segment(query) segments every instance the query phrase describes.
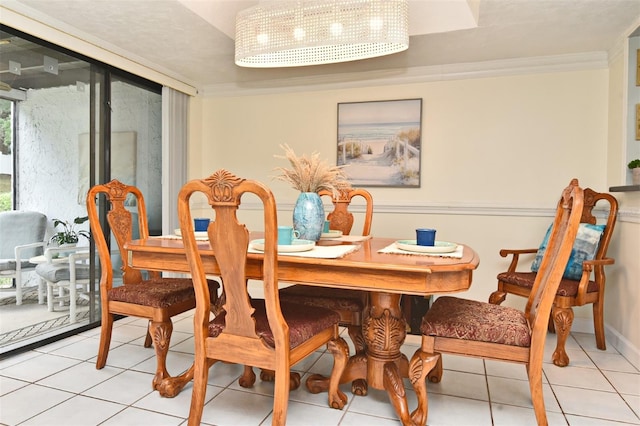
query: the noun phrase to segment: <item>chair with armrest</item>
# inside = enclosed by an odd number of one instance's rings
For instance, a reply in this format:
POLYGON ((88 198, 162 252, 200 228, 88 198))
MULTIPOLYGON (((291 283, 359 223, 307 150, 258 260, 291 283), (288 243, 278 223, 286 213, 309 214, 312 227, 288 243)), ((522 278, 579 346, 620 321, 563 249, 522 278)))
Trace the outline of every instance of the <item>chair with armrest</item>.
POLYGON ((337 387, 347 361, 348 346, 340 336, 338 326, 339 316, 336 312, 323 308, 304 306, 279 301, 278 288, 277 237, 277 222, 276 203, 272 192, 260 182, 242 179, 223 169, 206 178, 185 183, 178 196, 178 214, 188 260, 195 287, 197 304, 194 319, 195 358, 194 363, 194 381, 188 425, 199 425, 202 417, 209 369, 214 362, 221 361, 254 366, 275 372, 274 401, 272 425, 285 425, 290 385, 290 367, 325 344, 334 357, 334 365, 330 380, 329 405, 334 408, 342 409, 348 398, 337 387), (215 219, 208 226, 208 243, 215 254, 215 261, 219 268, 224 297, 222 310, 210 321, 210 303, 202 257, 195 238, 189 200, 193 193, 204 193, 215 213, 215 219), (265 239, 262 272, 264 299, 252 299, 248 292, 246 268, 248 256, 249 232, 244 224, 239 222, 236 213, 244 194, 259 199, 263 206, 264 235, 265 239))
MULTIPOLYGON (((607 193, 599 193, 587 187, 584 191, 584 208, 577 240, 571 258, 557 292, 549 323, 549 329, 557 332, 557 345, 552 357, 553 364, 563 367, 569 364, 569 358, 565 350, 565 342, 569 335, 574 317, 572 306, 593 305, 593 316, 596 344, 600 350, 606 349, 604 326, 605 265, 614 264, 614 259, 607 257, 607 251, 614 229, 617 217, 618 205, 616 198, 607 193), (598 224, 593 210, 598 203, 607 207, 606 223, 598 224)), ((516 250, 504 249, 499 251, 502 257, 513 256, 507 271, 498 275, 498 288, 489 297, 489 303, 500 304, 505 300, 507 293, 527 297, 531 293, 541 259, 545 249, 545 240, 540 248, 516 250), (517 271, 521 255, 537 253, 530 272, 517 271)))
MULTIPOLYGON (((173 327, 171 317, 193 309, 197 303, 191 278, 166 278, 156 271, 147 271, 148 278, 143 278, 143 271, 130 267, 124 244, 131 240, 133 227, 132 214, 124 205, 128 196, 135 196, 140 239, 149 237, 146 208, 142 193, 138 188, 124 184, 116 179, 108 183, 94 186, 89 190, 86 202, 92 235, 96 245, 100 262, 101 333, 96 368, 101 370, 106 363, 111 339, 114 315, 125 315, 149 319, 149 327, 144 346, 149 347, 152 341, 155 349, 157 364, 153 385, 153 389, 160 389, 163 379, 169 377, 166 367, 166 358, 173 327), (114 282, 112 261, 109 245, 111 233, 117 242, 122 264, 122 285, 117 286, 114 282), (98 211, 103 205, 106 209, 106 219, 109 228, 103 228, 98 211)), ((216 303, 219 284, 210 279, 207 283, 212 303, 216 303)))
POLYGON ((418 397, 418 408, 410 414, 416 424, 425 425, 427 417, 426 375, 433 382, 440 382, 443 372, 440 354, 444 353, 525 364, 526 368, 533 407, 538 425, 547 425, 542 386, 542 373, 543 355, 549 315, 578 231, 584 200, 583 190, 578 185, 577 179, 573 179, 568 187, 563 191, 550 234, 549 242, 524 311, 499 305, 448 296, 439 297, 424 316, 421 325, 422 340, 421 345, 412 358, 409 365, 410 379, 418 397))
POLYGON ((89 255, 88 247, 54 247, 45 249, 46 263, 37 264, 36 273, 45 281, 47 289, 47 303, 49 312, 53 312, 56 301, 62 306, 66 300, 69 302, 69 322, 73 324, 76 320, 76 302, 79 297, 88 299, 90 276, 90 267, 88 263, 89 255), (58 296, 53 294, 57 288, 58 296))
POLYGON ((46 244, 44 240, 47 223, 45 214, 33 211, 7 211, 0 213, 0 277, 13 278, 15 282, 16 304, 21 306, 23 295, 23 272, 35 271, 37 265, 29 262, 30 258, 41 255, 46 244))

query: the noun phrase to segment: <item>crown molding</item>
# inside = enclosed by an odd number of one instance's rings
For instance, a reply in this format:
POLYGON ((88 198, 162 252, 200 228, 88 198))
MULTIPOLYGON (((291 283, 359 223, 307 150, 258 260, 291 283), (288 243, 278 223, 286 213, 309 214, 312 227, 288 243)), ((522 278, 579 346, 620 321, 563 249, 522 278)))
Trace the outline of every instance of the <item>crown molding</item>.
POLYGON ((414 67, 402 69, 322 75, 255 82, 210 85, 203 88, 198 94, 204 97, 248 96, 317 91, 335 90, 386 85, 414 84, 438 81, 471 79, 492 77, 601 69, 607 69, 609 65, 608 51, 524 58, 432 66, 414 67))

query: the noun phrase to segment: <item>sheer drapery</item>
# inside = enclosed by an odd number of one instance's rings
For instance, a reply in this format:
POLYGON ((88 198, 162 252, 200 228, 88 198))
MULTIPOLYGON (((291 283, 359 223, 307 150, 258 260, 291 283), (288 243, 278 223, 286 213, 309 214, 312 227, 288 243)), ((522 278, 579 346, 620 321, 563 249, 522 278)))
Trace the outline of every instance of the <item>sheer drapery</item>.
POLYGON ((162 184, 163 234, 172 233, 179 225, 176 206, 178 192, 186 180, 187 174, 186 170, 189 96, 171 88, 164 86, 162 90, 162 147, 163 151, 162 160, 162 184))

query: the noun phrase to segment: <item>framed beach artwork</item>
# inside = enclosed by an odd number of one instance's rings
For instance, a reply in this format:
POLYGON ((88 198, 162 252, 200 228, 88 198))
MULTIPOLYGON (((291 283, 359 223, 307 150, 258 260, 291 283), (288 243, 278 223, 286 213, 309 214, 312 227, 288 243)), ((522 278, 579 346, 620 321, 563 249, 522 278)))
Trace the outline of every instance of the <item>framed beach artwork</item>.
POLYGON ((337 165, 342 166, 352 185, 358 187, 420 187, 421 155, 421 129, 422 99, 406 99, 399 100, 338 103, 337 165))

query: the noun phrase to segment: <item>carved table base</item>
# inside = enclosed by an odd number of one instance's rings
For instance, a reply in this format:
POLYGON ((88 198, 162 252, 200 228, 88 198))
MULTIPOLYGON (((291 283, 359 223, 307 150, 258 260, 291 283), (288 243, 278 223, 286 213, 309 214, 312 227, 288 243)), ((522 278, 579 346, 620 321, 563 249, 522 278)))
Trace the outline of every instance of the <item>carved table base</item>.
MULTIPOLYGON (((385 389, 394 408, 403 425, 413 425, 420 424, 415 422, 409 413, 403 379, 409 377, 409 362, 406 356, 399 351, 406 337, 406 323, 400 305, 401 294, 373 292, 370 295, 370 309, 365 314, 365 319, 363 325, 363 333, 366 344, 365 353, 359 353, 350 357, 340 381, 341 384, 356 381, 352 386, 352 390, 355 394, 366 395, 367 391, 367 385, 377 389, 385 389)), ((308 390, 313 393, 317 393, 328 390, 329 384, 329 378, 317 374, 309 377, 306 383, 308 390)), ((418 422, 422 420, 418 415, 418 422)))

